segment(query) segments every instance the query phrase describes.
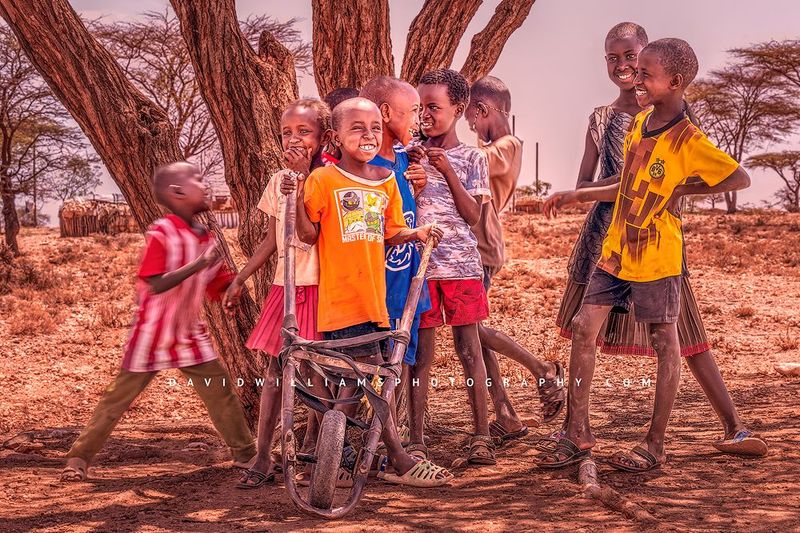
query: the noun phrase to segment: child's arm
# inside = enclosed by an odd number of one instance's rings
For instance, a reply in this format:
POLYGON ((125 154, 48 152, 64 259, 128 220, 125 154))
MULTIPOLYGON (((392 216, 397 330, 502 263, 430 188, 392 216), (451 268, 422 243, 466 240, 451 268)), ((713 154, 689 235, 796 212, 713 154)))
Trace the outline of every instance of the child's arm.
POLYGON ((206 250, 203 254, 193 261, 176 270, 162 274, 146 277, 146 281, 150 286, 153 293, 158 294, 165 292, 175 287, 196 273, 204 269, 214 265, 222 259, 221 251, 218 244, 206 250))
POLYGON ((386 238, 386 243, 393 246, 399 244, 418 240, 424 243, 430 238, 434 238, 434 248, 438 245, 444 232, 438 227, 432 224, 428 224, 414 229, 408 228, 402 229, 390 238, 386 238))
POLYGON ((576 185, 576 189, 597 186, 597 182, 593 181, 596 173, 599 159, 599 154, 597 146, 592 136, 591 129, 587 128, 585 143, 585 148, 579 171, 578 179, 576 185))
POLYGON ((677 196, 700 195, 708 195, 729 192, 743 189, 749 187, 752 182, 749 175, 740 165, 726 178, 712 187, 700 179, 691 179, 683 184, 676 187, 673 197, 677 196))
POLYGON ((480 220, 481 208, 482 204, 479 199, 470 195, 456 174, 449 161, 444 150, 440 148, 428 148, 426 151, 429 162, 435 168, 444 176, 453 196, 458 213, 465 220, 469 226, 474 226, 480 220))
POLYGON ((243 268, 235 277, 226 291, 223 298, 223 306, 229 314, 232 314, 233 310, 239 303, 242 291, 245 281, 267 262, 272 255, 277 251, 276 230, 277 221, 274 217, 270 216, 268 226, 267 234, 259 246, 243 268))
POLYGON ((586 187, 573 191, 561 191, 554 193, 548 197, 543 206, 543 212, 547 218, 555 218, 559 209, 572 204, 598 201, 607 202, 615 202, 619 190, 620 184, 617 175, 615 181, 611 184, 600 186, 586 187))

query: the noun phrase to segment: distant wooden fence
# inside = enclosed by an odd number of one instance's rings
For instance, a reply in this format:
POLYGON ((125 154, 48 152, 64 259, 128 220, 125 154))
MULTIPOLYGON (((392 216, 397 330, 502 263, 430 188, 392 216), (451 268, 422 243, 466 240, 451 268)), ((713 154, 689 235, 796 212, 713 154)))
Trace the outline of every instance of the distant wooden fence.
POLYGON ((239 215, 238 211, 232 210, 223 210, 217 211, 216 209, 213 213, 216 220, 219 226, 223 228, 237 228, 239 225, 239 215))
POLYGON ((97 233, 114 235, 126 232, 138 232, 139 228, 127 204, 100 200, 90 200, 75 199, 65 201, 59 210, 59 219, 60 233, 62 237, 82 237, 97 233))

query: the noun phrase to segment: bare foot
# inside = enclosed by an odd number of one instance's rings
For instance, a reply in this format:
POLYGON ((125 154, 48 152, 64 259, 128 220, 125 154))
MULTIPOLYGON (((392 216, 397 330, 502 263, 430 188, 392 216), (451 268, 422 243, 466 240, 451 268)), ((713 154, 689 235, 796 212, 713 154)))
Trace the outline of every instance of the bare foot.
POLYGON ((76 457, 70 457, 67 461, 66 466, 61 474, 60 480, 63 482, 81 482, 87 480, 88 464, 84 459, 76 457))

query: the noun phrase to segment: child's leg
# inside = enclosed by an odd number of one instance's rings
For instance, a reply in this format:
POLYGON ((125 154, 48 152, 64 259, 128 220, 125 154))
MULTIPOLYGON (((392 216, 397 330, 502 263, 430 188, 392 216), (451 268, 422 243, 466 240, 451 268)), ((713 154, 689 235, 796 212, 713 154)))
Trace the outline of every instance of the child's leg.
MULTIPOLYGON (((281 407, 281 398, 282 384, 278 381, 282 378, 277 358, 269 357, 267 373, 260 400, 259 416, 257 430, 257 455, 251 470, 266 474, 271 470, 271 451, 274 440, 275 430, 281 407)), ((243 483, 250 483, 250 480, 244 480, 243 483)))
POLYGON ((103 446, 119 420, 134 400, 147 386, 156 374, 155 372, 131 372, 122 369, 112 383, 107 387, 90 420, 70 449, 67 455, 69 467, 81 466, 85 470, 103 446))
POLYGON ((677 324, 649 324, 649 330, 651 337, 651 343, 658 356, 657 380, 653 413, 651 424, 645 441, 650 452, 662 463, 664 458, 664 438, 669 419, 680 382, 681 365, 680 354, 680 347, 678 339, 677 324))
POLYGON ((552 362, 540 360, 504 333, 481 324, 479 327, 480 341, 486 354, 487 349, 503 355, 522 365, 537 378, 555 379, 556 375, 556 366, 552 362))
POLYGON ((703 390, 713 408, 723 425, 726 437, 731 437, 741 430, 745 429, 745 425, 740 418, 732 399, 728 391, 711 351, 705 352, 686 358, 689 369, 703 390))
POLYGON ((572 322, 573 334, 569 367, 569 383, 568 402, 569 420, 565 437, 572 441, 581 449, 587 449, 594 446, 595 440, 591 432, 589 417, 589 407, 591 384, 595 367, 596 349, 596 339, 612 307, 608 305, 601 305, 584 303, 572 322))
POLYGON ((217 359, 209 362, 179 369, 188 378, 192 378, 195 390, 207 408, 211 421, 230 449, 235 463, 240 466, 248 463, 256 454, 255 443, 247 424, 241 403, 232 390, 231 379, 217 359), (209 386, 204 382, 209 379, 209 386))
POLYGON ((465 379, 473 379, 473 386, 467 388, 473 416, 474 431, 476 435, 488 436, 488 413, 486 401, 488 394, 486 382, 486 368, 484 364, 477 324, 452 326, 455 349, 465 371, 465 379))
POLYGON ((434 356, 435 344, 435 328, 420 328, 415 365, 409 368, 409 379, 408 414, 410 429, 410 440, 412 444, 424 444, 424 420, 429 390, 430 374, 434 356))
POLYGON ((497 358, 493 351, 483 344, 483 326, 479 326, 479 333, 481 340, 483 358, 488 378, 492 382, 488 390, 494 409, 496 422, 501 425, 506 432, 512 432, 520 430, 523 426, 512 405, 502 381, 502 377, 497 358))

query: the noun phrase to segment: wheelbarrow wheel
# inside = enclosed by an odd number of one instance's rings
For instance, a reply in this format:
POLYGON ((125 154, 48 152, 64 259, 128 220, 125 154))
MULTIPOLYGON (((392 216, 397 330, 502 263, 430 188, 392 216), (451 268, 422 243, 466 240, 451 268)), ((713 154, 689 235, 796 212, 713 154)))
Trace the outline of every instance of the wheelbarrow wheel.
POLYGON ((327 509, 331 508, 339 472, 343 450, 346 425, 346 416, 340 411, 329 410, 324 414, 321 425, 316 447, 316 463, 310 480, 309 497, 309 503, 316 508, 327 509))

